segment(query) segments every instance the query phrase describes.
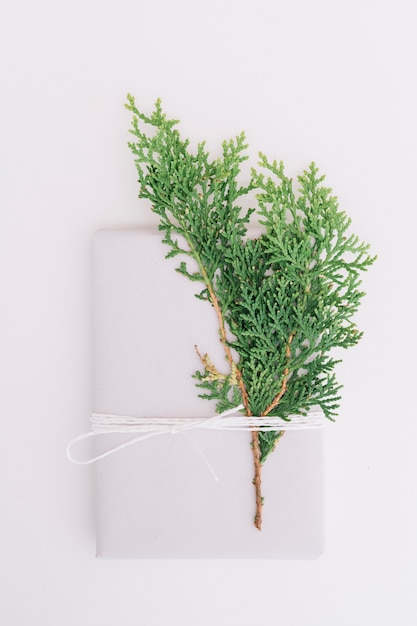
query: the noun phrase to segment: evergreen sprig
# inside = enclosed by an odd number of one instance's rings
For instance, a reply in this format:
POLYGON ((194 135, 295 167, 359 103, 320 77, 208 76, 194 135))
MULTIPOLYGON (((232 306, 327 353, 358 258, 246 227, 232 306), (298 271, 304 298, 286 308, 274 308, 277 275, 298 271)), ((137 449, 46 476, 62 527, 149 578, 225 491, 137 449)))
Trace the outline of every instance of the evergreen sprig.
MULTIPOLYGON (((217 401, 218 412, 244 403, 247 415, 275 415, 287 420, 294 414, 305 414, 313 406, 319 406, 328 419, 334 419, 339 405, 341 387, 335 378, 334 367, 337 362, 329 353, 334 347, 347 348, 356 344, 361 336, 352 319, 362 298, 360 274, 373 263, 366 244, 349 232, 350 220, 338 207, 338 203, 314 163, 298 177, 298 189, 286 175, 283 163, 270 162, 264 154, 259 155, 259 169, 252 168, 248 186, 239 183, 242 164, 248 157, 245 134, 222 143, 222 156, 212 160, 202 141, 193 152, 188 140, 182 140, 175 121, 167 119, 158 100, 150 118, 138 110, 133 97, 129 95, 126 108, 133 113, 131 132, 135 139, 128 144, 134 155, 139 179, 139 197, 150 201, 152 211, 159 216, 159 228, 164 234, 163 241, 169 248, 167 257, 182 256, 176 271, 201 285, 195 296, 208 301, 215 309, 219 323, 219 330, 229 367, 227 375, 218 371, 207 355, 200 355, 203 370, 195 373, 201 397, 217 401), (247 230, 251 215, 256 212, 264 231, 258 238, 249 238, 247 230), (239 200, 250 193, 256 192, 257 208, 243 209, 239 200)), ((255 523, 260 529, 261 519, 260 467, 284 432, 253 433, 257 511, 255 523)))

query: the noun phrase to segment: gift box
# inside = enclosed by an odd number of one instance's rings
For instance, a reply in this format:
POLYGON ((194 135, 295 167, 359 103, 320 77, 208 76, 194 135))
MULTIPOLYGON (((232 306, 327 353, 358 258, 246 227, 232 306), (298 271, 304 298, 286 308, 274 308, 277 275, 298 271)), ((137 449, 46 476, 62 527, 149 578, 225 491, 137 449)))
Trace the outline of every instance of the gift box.
MULTIPOLYGON (((96 462, 94 466, 96 508, 97 556, 104 558, 249 558, 314 559, 323 551, 323 430, 287 431, 263 467, 262 476, 264 502, 262 532, 253 525, 255 507, 254 474, 250 432, 193 429, 185 432, 162 434, 128 446, 96 462)), ((135 230, 101 230, 95 234, 93 245, 94 325, 94 373, 93 410, 100 413, 152 418, 171 417, 208 417, 215 414, 215 404, 200 398, 192 374, 202 366, 194 347, 228 371, 219 337, 215 313, 210 305, 195 298, 195 285, 176 272, 176 259, 164 259, 166 250, 156 229, 135 230)), ((94 438, 94 447, 97 454, 132 440, 133 434, 106 434, 94 438)))

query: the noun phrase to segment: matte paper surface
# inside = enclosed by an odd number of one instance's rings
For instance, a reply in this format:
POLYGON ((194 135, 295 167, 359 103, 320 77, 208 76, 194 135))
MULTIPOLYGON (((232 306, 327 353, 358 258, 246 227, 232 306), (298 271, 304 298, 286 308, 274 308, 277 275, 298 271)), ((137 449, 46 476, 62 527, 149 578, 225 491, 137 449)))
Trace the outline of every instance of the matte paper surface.
MULTIPOLYGON (((196 431, 158 436, 127 448, 97 463, 95 467, 97 538, 97 556, 108 558, 266 558, 309 559, 318 557, 323 548, 323 433, 319 430, 287 432, 263 466, 263 527, 261 533, 252 525, 255 511, 250 432, 196 431), (217 481, 207 464, 214 469, 217 481)), ((167 249, 161 242, 160 233, 148 230, 103 230, 96 234, 94 240, 94 411, 126 415, 156 417, 208 417, 216 412, 214 405, 199 398, 191 376, 201 365, 193 346, 197 344, 201 353, 208 353, 220 371, 227 372, 227 365, 218 336, 217 319, 210 304, 196 299, 193 295, 199 287, 174 271, 179 261, 163 259, 167 249)), ((103 435, 96 443, 97 453, 109 448, 132 435, 103 435)))

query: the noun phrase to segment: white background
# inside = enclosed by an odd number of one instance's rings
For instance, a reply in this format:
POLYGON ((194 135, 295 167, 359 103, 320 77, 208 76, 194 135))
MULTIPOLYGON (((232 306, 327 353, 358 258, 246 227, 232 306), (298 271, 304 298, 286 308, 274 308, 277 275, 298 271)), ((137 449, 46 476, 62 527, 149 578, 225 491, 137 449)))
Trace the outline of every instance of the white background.
POLYGON ((415 321, 416 104, 416 48, 414 4, 411 0, 219 1, 71 1, 3 2, 0 20, 1 95, 0 248, 1 383, 0 622, 6 626, 134 625, 225 626, 277 623, 289 626, 411 626, 416 624, 417 540, 416 480, 415 321), (182 131, 194 140, 206 138, 214 154, 219 141, 246 129, 254 160, 259 149, 286 162, 289 173, 294 176, 314 158, 353 220, 355 230, 380 257, 363 281, 367 295, 357 320, 365 335, 359 346, 347 352, 338 375, 345 388, 338 422, 326 431, 326 553, 316 562, 214 561, 95 561, 91 470, 70 465, 65 456, 66 441, 87 428, 91 402, 91 299, 90 242, 96 228, 141 225, 150 219, 147 204, 137 200, 136 176, 127 143, 130 117, 122 106, 129 90, 146 111, 160 95, 169 114, 182 120, 182 131))

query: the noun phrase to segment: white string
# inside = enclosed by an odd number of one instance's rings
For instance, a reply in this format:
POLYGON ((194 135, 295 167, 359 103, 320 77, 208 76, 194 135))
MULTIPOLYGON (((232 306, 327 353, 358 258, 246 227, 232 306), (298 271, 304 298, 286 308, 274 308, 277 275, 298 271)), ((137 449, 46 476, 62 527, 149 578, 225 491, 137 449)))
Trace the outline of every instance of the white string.
POLYGON ((167 434, 175 434, 198 428, 235 431, 257 431, 266 432, 288 430, 300 430, 320 428, 324 426, 325 420, 323 412, 319 410, 310 411, 305 415, 290 415, 287 420, 275 416, 249 417, 238 413, 244 409, 243 404, 209 418, 155 418, 137 417, 100 413, 92 413, 90 419, 92 430, 80 435, 69 442, 66 451, 69 460, 80 465, 87 465, 93 463, 127 447, 152 437, 167 434), (137 436, 110 449, 105 452, 87 460, 78 460, 73 457, 71 451, 75 444, 85 439, 106 434, 136 434, 138 435, 137 436))

